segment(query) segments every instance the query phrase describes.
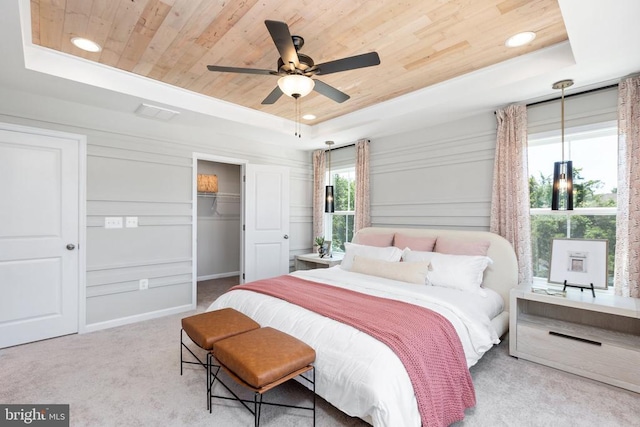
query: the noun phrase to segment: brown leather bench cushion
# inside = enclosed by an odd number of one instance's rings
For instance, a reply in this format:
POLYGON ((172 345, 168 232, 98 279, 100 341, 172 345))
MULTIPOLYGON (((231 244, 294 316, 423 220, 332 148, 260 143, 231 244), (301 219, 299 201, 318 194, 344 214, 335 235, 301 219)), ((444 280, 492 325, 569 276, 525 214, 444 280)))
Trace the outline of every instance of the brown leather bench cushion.
POLYGON ((192 341, 202 348, 207 350, 211 350, 215 342, 234 335, 260 328, 259 324, 247 316, 231 308, 225 308, 218 310, 212 311, 188 317, 182 319, 182 327, 192 341))
POLYGON ((269 327, 264 327, 215 342, 213 348, 213 354, 220 363, 252 387, 259 388, 274 382, 298 370, 311 364, 315 359, 315 350, 298 339, 280 331, 269 327))

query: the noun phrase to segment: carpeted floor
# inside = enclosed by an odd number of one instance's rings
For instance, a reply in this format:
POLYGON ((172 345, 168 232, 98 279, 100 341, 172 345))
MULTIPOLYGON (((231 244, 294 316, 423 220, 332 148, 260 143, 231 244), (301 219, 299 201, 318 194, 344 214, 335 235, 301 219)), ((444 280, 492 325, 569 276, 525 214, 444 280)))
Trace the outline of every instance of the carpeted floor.
MULTIPOLYGON (((38 404, 43 403, 70 403, 71 426, 252 426, 253 417, 235 402, 215 401, 212 415, 206 411, 204 371, 195 365, 185 368, 184 376, 180 376, 179 357, 180 318, 196 313, 190 312, 87 334, 67 336, 0 350, 0 403, 38 404)), ((635 393, 510 357, 506 340, 487 354, 471 369, 477 396, 477 406, 468 410, 465 419, 456 426, 640 426, 640 394, 635 393)), ((309 412, 277 407, 265 407, 261 421, 262 426, 292 427, 313 425, 309 412)), ((318 398, 317 426, 365 426, 364 421, 347 416, 323 400, 318 398)), ((298 404, 310 401, 311 393, 296 382, 291 381, 265 394, 265 399, 298 404)), ((237 278, 206 281, 199 284, 198 311, 203 311, 218 295, 237 282, 237 278)))

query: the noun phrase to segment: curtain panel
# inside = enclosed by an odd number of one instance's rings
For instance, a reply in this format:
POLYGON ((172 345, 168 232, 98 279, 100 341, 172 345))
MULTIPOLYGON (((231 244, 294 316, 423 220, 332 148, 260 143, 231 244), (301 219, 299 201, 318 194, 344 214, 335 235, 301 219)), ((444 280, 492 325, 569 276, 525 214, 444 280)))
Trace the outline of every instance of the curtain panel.
POLYGON ((313 238, 320 236, 324 236, 324 210, 325 164, 325 150, 315 150, 313 154, 313 211, 312 215, 313 219, 313 238))
POLYGON ((615 262, 614 281, 614 288, 616 295, 640 298, 640 146, 640 75, 622 80, 618 88, 618 130, 619 134, 618 143, 618 177, 615 262))
POLYGON ((370 226, 370 208, 369 169, 369 147, 370 141, 367 139, 359 139, 356 144, 356 154, 355 177, 356 181, 355 196, 355 211, 354 234, 361 229, 370 226))
POLYGON ((529 190, 528 178, 527 141, 527 110, 525 105, 512 105, 496 112, 497 124, 497 139, 495 152, 494 171, 491 206, 490 231, 503 237, 512 244, 518 260, 518 280, 520 284, 532 284, 532 261, 529 190))

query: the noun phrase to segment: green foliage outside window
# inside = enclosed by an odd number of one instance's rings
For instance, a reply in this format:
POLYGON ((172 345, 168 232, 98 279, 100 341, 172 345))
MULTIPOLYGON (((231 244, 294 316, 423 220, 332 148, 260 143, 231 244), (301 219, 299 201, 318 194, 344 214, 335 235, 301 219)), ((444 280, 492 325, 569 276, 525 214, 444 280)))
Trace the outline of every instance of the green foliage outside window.
POLYGON ((354 217, 353 213, 355 209, 355 180, 339 174, 334 174, 332 180, 334 187, 335 212, 332 216, 332 251, 339 252, 344 252, 344 242, 350 242, 353 236, 354 217))
MULTIPOLYGON (((551 257, 551 243, 554 238, 567 238, 567 236, 578 239, 608 239, 608 276, 610 286, 613 279, 613 272, 616 237, 616 215, 567 215, 551 214, 550 210, 548 215, 538 214, 531 216, 533 271, 535 277, 548 277, 549 262, 551 257)), ((574 184, 574 208, 616 207, 616 188, 612 189, 610 193, 596 193, 604 187, 600 180, 587 180, 582 177, 580 168, 575 168, 573 176, 574 184)), ((550 209, 551 200, 552 178, 541 174, 539 177, 529 176, 530 208, 545 208, 550 209)))

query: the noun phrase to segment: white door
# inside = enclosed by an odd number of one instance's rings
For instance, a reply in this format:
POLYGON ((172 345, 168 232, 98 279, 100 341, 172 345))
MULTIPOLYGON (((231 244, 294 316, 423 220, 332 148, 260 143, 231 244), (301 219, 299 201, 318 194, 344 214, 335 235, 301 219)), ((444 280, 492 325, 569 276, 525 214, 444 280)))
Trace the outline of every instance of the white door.
POLYGON ((244 282, 248 282, 289 273, 289 169, 285 167, 246 164, 245 169, 246 182, 245 187, 245 231, 244 282))
POLYGON ((78 291, 79 275, 78 271, 79 209, 79 139, 42 135, 8 127, 0 128, 0 348, 77 332, 78 328, 78 291))

